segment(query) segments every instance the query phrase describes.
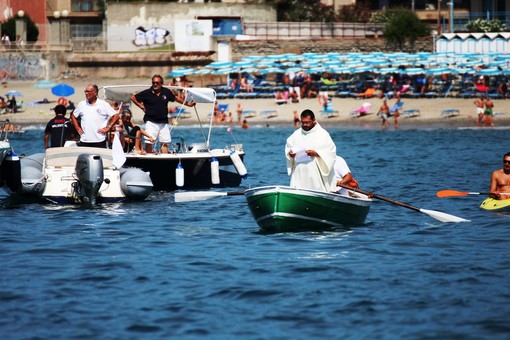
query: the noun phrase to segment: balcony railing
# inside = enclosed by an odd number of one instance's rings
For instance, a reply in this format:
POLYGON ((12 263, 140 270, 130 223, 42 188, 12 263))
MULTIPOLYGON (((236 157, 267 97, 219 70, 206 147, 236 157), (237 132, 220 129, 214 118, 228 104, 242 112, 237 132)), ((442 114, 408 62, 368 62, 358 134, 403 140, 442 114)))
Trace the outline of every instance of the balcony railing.
POLYGON ((384 24, 354 23, 345 23, 303 22, 244 22, 244 35, 258 39, 320 39, 343 38, 349 39, 362 38, 376 38, 381 36, 384 28, 384 24))

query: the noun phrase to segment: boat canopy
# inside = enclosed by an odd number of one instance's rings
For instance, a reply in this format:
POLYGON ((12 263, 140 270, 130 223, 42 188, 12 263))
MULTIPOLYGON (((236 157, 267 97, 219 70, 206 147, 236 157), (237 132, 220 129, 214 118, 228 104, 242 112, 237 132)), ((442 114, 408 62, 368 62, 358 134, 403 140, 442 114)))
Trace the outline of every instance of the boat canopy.
MULTIPOLYGON (((104 93, 104 98, 108 100, 126 103, 130 103, 130 98, 133 93, 138 93, 150 87, 147 85, 113 85, 103 87, 104 93)), ((216 99, 216 93, 213 89, 207 88, 196 88, 173 86, 164 86, 175 91, 185 91, 187 100, 193 100, 198 103, 214 103, 216 99)))

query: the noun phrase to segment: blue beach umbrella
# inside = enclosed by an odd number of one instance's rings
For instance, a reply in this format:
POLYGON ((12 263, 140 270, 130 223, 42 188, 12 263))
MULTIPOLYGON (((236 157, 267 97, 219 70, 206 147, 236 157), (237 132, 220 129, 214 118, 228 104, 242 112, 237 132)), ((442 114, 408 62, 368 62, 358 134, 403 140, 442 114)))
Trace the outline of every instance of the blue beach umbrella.
POLYGON ((4 94, 7 96, 12 97, 20 97, 24 95, 17 91, 10 91, 4 94))
POLYGON ((75 93, 75 89, 71 86, 66 84, 59 84, 51 88, 51 93, 56 96, 61 97, 65 97, 73 95, 75 93))
POLYGON ((194 69, 188 68, 178 68, 180 69, 173 70, 167 73, 168 76, 173 77, 180 77, 194 74, 196 72, 194 69))

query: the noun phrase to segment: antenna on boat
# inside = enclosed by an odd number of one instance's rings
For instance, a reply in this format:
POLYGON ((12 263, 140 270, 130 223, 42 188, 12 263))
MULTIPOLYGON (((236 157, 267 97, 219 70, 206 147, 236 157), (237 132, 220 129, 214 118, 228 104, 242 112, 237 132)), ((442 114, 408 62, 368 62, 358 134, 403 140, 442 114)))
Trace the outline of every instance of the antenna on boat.
POLYGON ((205 135, 201 120, 200 119, 198 112, 195 104, 194 108, 200 127, 200 129, 202 133, 204 140, 205 144, 206 142, 207 147, 209 147, 209 144, 207 139, 205 135))
POLYGON ((237 144, 238 144, 233 132, 233 128, 232 127, 228 127, 227 129, 227 133, 228 131, 231 135, 236 145, 237 144))

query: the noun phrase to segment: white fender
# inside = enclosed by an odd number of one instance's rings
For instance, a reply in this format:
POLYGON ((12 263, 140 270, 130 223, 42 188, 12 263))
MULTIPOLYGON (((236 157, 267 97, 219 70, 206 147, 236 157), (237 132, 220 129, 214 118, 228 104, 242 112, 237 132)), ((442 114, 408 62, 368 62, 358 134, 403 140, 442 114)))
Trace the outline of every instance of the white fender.
POLYGON ((176 181, 176 186, 179 187, 183 187, 184 185, 184 170, 181 163, 179 162, 176 169, 176 175, 175 173, 176 181))
POLYGON ((218 160, 214 157, 212 157, 211 162, 211 181, 213 185, 221 184, 220 183, 219 168, 219 164, 218 160))
POLYGON ((240 157, 237 152, 231 150, 230 157, 238 173, 242 178, 246 178, 248 173, 246 168, 240 157))

